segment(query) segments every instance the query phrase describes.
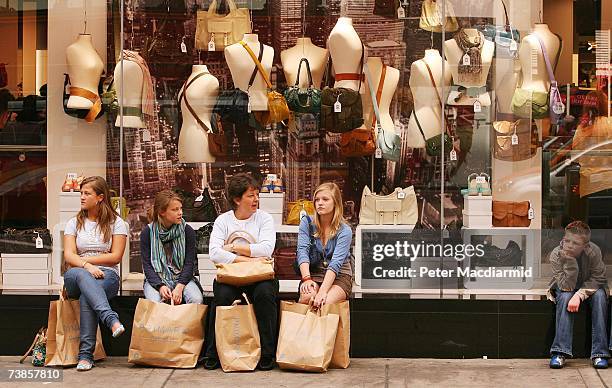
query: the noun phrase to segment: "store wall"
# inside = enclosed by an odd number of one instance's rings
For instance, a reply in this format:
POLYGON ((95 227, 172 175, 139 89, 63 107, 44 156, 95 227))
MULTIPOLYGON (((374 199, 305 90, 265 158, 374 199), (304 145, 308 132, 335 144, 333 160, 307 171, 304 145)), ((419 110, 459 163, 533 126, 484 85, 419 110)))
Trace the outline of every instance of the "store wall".
POLYGON ((572 83, 572 56, 574 44, 573 39, 574 34, 573 29, 574 25, 573 8, 573 0, 544 0, 544 12, 543 19, 545 23, 549 24, 551 31, 561 36, 563 43, 563 48, 559 58, 558 64, 555 72, 556 80, 561 84, 572 83))
POLYGON ((47 208, 48 226, 52 231, 58 222, 59 195, 66 173, 73 172, 87 176, 94 175, 105 176, 106 166, 106 117, 101 118, 90 124, 67 115, 63 111, 62 94, 64 75, 67 71, 65 55, 66 47, 72 43, 83 30, 84 7, 86 3, 88 17, 87 32, 92 34, 94 46, 104 62, 106 63, 106 2, 50 0, 49 4, 48 45, 48 88, 49 92, 47 128, 48 134, 47 147, 47 208))

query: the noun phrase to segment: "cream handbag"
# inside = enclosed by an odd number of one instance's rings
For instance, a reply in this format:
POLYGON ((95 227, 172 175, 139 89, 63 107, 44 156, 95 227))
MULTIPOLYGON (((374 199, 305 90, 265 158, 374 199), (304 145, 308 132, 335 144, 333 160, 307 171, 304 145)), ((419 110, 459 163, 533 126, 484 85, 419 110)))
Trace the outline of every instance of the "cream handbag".
POLYGON ((392 194, 381 196, 372 193, 367 185, 365 186, 362 193, 359 217, 359 224, 375 225, 413 225, 417 223, 418 219, 418 209, 416 195, 412 186, 405 188, 396 188, 392 194))
POLYGON ((207 11, 201 10, 197 11, 197 21, 195 39, 195 48, 199 50, 212 51, 223 51, 225 47, 240 41, 245 33, 251 33, 251 23, 249 9, 245 8, 238 8, 233 0, 226 0, 230 10, 229 14, 225 15, 216 14, 217 0, 213 0, 207 11))

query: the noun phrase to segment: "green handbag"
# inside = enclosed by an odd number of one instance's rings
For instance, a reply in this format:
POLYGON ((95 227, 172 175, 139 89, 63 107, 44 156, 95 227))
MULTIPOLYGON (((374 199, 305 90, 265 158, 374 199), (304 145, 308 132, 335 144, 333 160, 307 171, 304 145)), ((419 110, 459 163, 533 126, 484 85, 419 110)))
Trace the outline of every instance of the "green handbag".
POLYGON ((288 87, 284 92, 284 96, 291 111, 302 113, 319 113, 321 109, 321 90, 314 88, 313 85, 311 72, 307 58, 301 58, 298 68, 297 78, 294 86, 288 87), (301 67, 305 61, 309 83, 307 88, 300 88, 299 83, 301 67))
POLYGON ((511 108, 513 113, 518 116, 524 118, 542 119, 548 117, 549 110, 548 97, 548 93, 524 89, 519 87, 515 91, 512 99, 511 108))

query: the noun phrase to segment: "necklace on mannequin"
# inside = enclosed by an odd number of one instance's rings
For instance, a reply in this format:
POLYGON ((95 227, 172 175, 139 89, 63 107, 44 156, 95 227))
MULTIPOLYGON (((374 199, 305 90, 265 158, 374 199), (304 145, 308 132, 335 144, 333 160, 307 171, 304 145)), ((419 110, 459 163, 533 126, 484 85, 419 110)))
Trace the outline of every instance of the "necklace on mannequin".
POLYGON ((481 52, 484 41, 482 34, 475 30, 469 29, 472 31, 476 31, 476 35, 468 34, 467 29, 462 29, 455 35, 454 39, 459 47, 463 52, 463 55, 460 60, 458 65, 459 81, 473 81, 478 80, 482 71, 482 65, 481 52))

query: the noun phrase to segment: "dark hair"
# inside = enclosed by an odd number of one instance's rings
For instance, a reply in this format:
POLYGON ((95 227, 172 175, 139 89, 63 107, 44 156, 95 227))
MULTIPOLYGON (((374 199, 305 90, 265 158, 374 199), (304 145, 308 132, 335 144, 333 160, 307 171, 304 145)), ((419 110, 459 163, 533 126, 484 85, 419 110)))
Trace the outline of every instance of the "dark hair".
POLYGON ((14 101, 15 99, 8 89, 0 89, 0 114, 4 113, 4 112, 8 111, 8 108, 9 102, 14 101))
POLYGON ((240 174, 233 175, 230 179, 227 186, 226 195, 229 205, 231 209, 235 210, 237 206, 233 199, 241 198, 244 193, 250 188, 260 190, 261 186, 259 182, 251 175, 246 173, 238 173, 240 174))

